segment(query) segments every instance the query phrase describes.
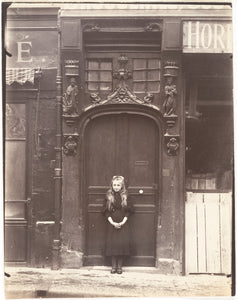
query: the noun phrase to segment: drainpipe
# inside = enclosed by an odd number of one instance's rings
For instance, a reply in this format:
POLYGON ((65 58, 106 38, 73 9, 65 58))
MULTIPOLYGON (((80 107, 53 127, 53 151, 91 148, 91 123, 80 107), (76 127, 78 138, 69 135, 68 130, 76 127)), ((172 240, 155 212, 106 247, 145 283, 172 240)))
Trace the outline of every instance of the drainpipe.
POLYGON ((57 91, 56 92, 56 135, 55 158, 55 164, 54 175, 55 191, 54 206, 55 222, 53 235, 52 256, 52 270, 58 270, 60 267, 60 257, 61 241, 60 237, 61 225, 61 209, 62 187, 62 118, 62 82, 61 59, 61 30, 60 13, 59 9, 58 16, 58 59, 57 68, 56 87, 57 91))

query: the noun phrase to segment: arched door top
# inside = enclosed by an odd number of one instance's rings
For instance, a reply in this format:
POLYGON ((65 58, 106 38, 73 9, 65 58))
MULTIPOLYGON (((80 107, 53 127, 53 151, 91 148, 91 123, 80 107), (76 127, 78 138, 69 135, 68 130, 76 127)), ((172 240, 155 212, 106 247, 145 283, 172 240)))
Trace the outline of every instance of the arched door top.
POLYGON ((159 129, 161 135, 165 133, 165 121, 163 116, 161 112, 158 108, 156 109, 149 105, 146 106, 142 105, 135 104, 131 104, 125 103, 127 104, 114 104, 100 105, 96 105, 92 106, 84 111, 81 115, 79 121, 79 127, 78 125, 79 132, 83 132, 88 122, 92 119, 102 116, 109 115, 128 114, 139 115, 147 117, 153 120, 157 125, 159 129))

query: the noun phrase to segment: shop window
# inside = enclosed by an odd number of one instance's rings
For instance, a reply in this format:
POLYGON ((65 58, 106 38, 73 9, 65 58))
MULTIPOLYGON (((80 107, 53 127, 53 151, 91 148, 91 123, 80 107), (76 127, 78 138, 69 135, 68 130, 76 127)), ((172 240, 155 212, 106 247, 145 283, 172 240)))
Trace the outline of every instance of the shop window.
POLYGON ((217 189, 224 190, 228 190, 232 189, 233 148, 233 130, 232 107, 228 106, 197 106, 198 112, 201 112, 201 119, 196 121, 192 120, 187 120, 186 125, 186 170, 187 176, 186 181, 187 189, 202 190, 213 190, 217 189))
POLYGON ((87 62, 86 75, 87 81, 86 79, 87 85, 88 92, 89 91, 111 91, 112 89, 112 61, 106 60, 88 60, 87 62))
POLYGON ((156 59, 133 59, 133 91, 139 93, 150 92, 159 93, 160 91, 160 60, 156 59))
POLYGON ((187 81, 186 90, 186 171, 186 185, 187 189, 196 190, 213 190, 217 189, 224 190, 228 190, 232 189, 233 155, 233 126, 232 87, 232 82, 231 77, 204 77, 192 78, 187 81))

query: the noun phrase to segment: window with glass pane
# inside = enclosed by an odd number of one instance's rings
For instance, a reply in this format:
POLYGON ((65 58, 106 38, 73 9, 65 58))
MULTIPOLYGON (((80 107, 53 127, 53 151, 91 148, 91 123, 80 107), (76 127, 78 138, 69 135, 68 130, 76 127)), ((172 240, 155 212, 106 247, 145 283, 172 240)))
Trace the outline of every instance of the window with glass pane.
POLYGON ((133 59, 133 88, 134 92, 143 93, 151 92, 155 93, 159 93, 160 91, 160 59, 148 59, 140 58, 138 59, 133 59))
POLYGON ((108 91, 112 90, 112 61, 108 60, 88 60, 87 63, 86 71, 87 77, 86 75, 87 89, 90 91, 108 91))

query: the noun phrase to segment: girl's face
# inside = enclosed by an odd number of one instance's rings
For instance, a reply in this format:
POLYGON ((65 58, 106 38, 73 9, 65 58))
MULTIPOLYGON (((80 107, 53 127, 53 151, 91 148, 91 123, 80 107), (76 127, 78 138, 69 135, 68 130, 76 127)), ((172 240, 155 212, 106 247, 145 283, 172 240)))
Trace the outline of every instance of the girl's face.
POLYGON ((122 185, 121 181, 115 180, 112 182, 112 187, 115 192, 119 192, 121 190, 122 186, 122 185))

